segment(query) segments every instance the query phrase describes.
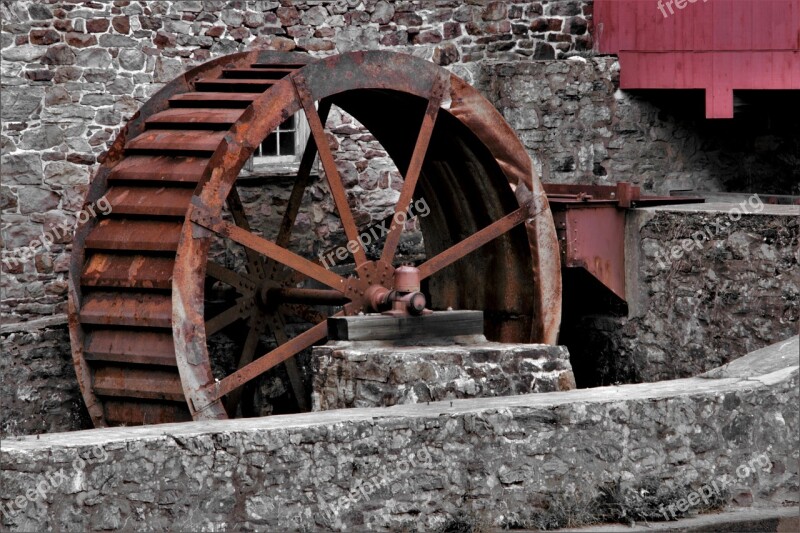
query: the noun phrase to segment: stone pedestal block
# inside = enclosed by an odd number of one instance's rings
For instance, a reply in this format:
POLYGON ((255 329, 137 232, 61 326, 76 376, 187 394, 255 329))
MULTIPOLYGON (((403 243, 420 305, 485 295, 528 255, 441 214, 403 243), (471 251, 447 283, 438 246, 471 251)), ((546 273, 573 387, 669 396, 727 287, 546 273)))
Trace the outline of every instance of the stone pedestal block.
POLYGON ((386 406, 452 399, 491 397, 569 390, 576 387, 566 347, 535 344, 500 344, 483 340, 475 343, 426 346, 397 346, 379 342, 358 342, 338 341, 314 348, 314 374, 312 400, 314 411, 342 408, 386 406))

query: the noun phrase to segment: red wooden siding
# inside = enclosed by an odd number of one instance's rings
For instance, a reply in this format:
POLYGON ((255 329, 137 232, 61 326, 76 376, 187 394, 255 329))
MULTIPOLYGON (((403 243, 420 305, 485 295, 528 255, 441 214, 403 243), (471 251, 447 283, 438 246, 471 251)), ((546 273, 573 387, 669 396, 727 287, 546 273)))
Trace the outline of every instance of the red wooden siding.
POLYGON ((733 91, 748 89, 800 89, 800 0, 596 0, 594 10, 595 37, 599 52, 618 54, 620 62, 620 85, 622 89, 704 89, 706 93, 706 117, 711 118, 733 118, 733 91))

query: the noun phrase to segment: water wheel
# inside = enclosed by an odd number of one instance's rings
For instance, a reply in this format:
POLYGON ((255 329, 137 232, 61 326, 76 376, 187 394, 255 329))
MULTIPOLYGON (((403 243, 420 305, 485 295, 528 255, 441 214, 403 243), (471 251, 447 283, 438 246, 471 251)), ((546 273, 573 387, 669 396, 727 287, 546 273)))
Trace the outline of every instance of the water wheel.
POLYGON ((299 400, 304 394, 293 356, 326 339, 326 321, 320 305, 346 316, 369 309, 365 294, 372 284, 390 287, 403 224, 394 224, 385 235, 379 255, 369 256, 360 245, 352 250, 350 275, 326 268, 318 259, 291 251, 292 231, 317 155, 347 241, 358 241, 359 234, 325 129, 326 115, 334 104, 361 122, 385 149, 404 178, 395 212, 403 212, 416 198, 425 198, 431 214, 420 221, 426 259, 418 265, 433 308, 484 309, 487 338, 500 341, 554 343, 560 319, 561 289, 556 235, 547 201, 524 148, 498 112, 474 88, 442 68, 411 56, 382 52, 357 52, 316 60, 300 54, 252 51, 219 58, 192 70, 163 87, 127 124, 104 157, 87 193, 86 206, 106 200, 113 206, 109 214, 91 219, 76 230, 69 281, 70 336, 78 380, 94 426, 143 424, 233 417, 242 385, 283 362, 299 400), (311 133, 274 239, 268 240, 251 227, 237 188, 237 177, 257 146, 286 119, 303 110, 311 133), (243 326, 235 369, 214 377, 212 337, 234 324, 243 326), (214 261, 210 249, 221 239, 243 246, 246 266, 237 270, 214 261), (236 295, 227 308, 209 315, 208 289, 213 284, 225 286, 236 295), (290 315, 300 315, 309 325, 296 335, 285 328, 290 315), (257 353, 258 337, 270 333, 276 344, 266 354, 257 353))

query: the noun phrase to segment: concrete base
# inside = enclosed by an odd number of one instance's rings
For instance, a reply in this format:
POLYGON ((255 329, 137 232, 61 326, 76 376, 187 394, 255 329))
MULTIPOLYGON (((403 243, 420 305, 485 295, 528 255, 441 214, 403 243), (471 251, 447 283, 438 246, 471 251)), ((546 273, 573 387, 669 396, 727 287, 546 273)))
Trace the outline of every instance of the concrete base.
POLYGON ((535 344, 504 344, 488 342, 481 336, 471 343, 416 346, 397 346, 384 342, 365 342, 339 341, 313 348, 314 380, 312 396, 313 411, 353 407, 377 407, 454 399, 490 397, 571 390, 576 387, 566 347, 535 344))

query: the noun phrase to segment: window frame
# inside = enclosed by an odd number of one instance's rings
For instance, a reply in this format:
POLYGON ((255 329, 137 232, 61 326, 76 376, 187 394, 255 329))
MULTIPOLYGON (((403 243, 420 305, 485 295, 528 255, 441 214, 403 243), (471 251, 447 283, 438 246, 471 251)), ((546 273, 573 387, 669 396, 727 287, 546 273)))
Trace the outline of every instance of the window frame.
MULTIPOLYGON (((244 169, 247 173, 254 174, 261 174, 267 171, 278 171, 284 173, 297 171, 308 139, 310 134, 310 129, 304 112, 300 109, 295 115, 295 132, 294 155, 274 155, 260 156, 254 155, 250 157, 245 165, 244 169)), ((278 150, 280 150, 280 141, 278 138, 278 150)))

